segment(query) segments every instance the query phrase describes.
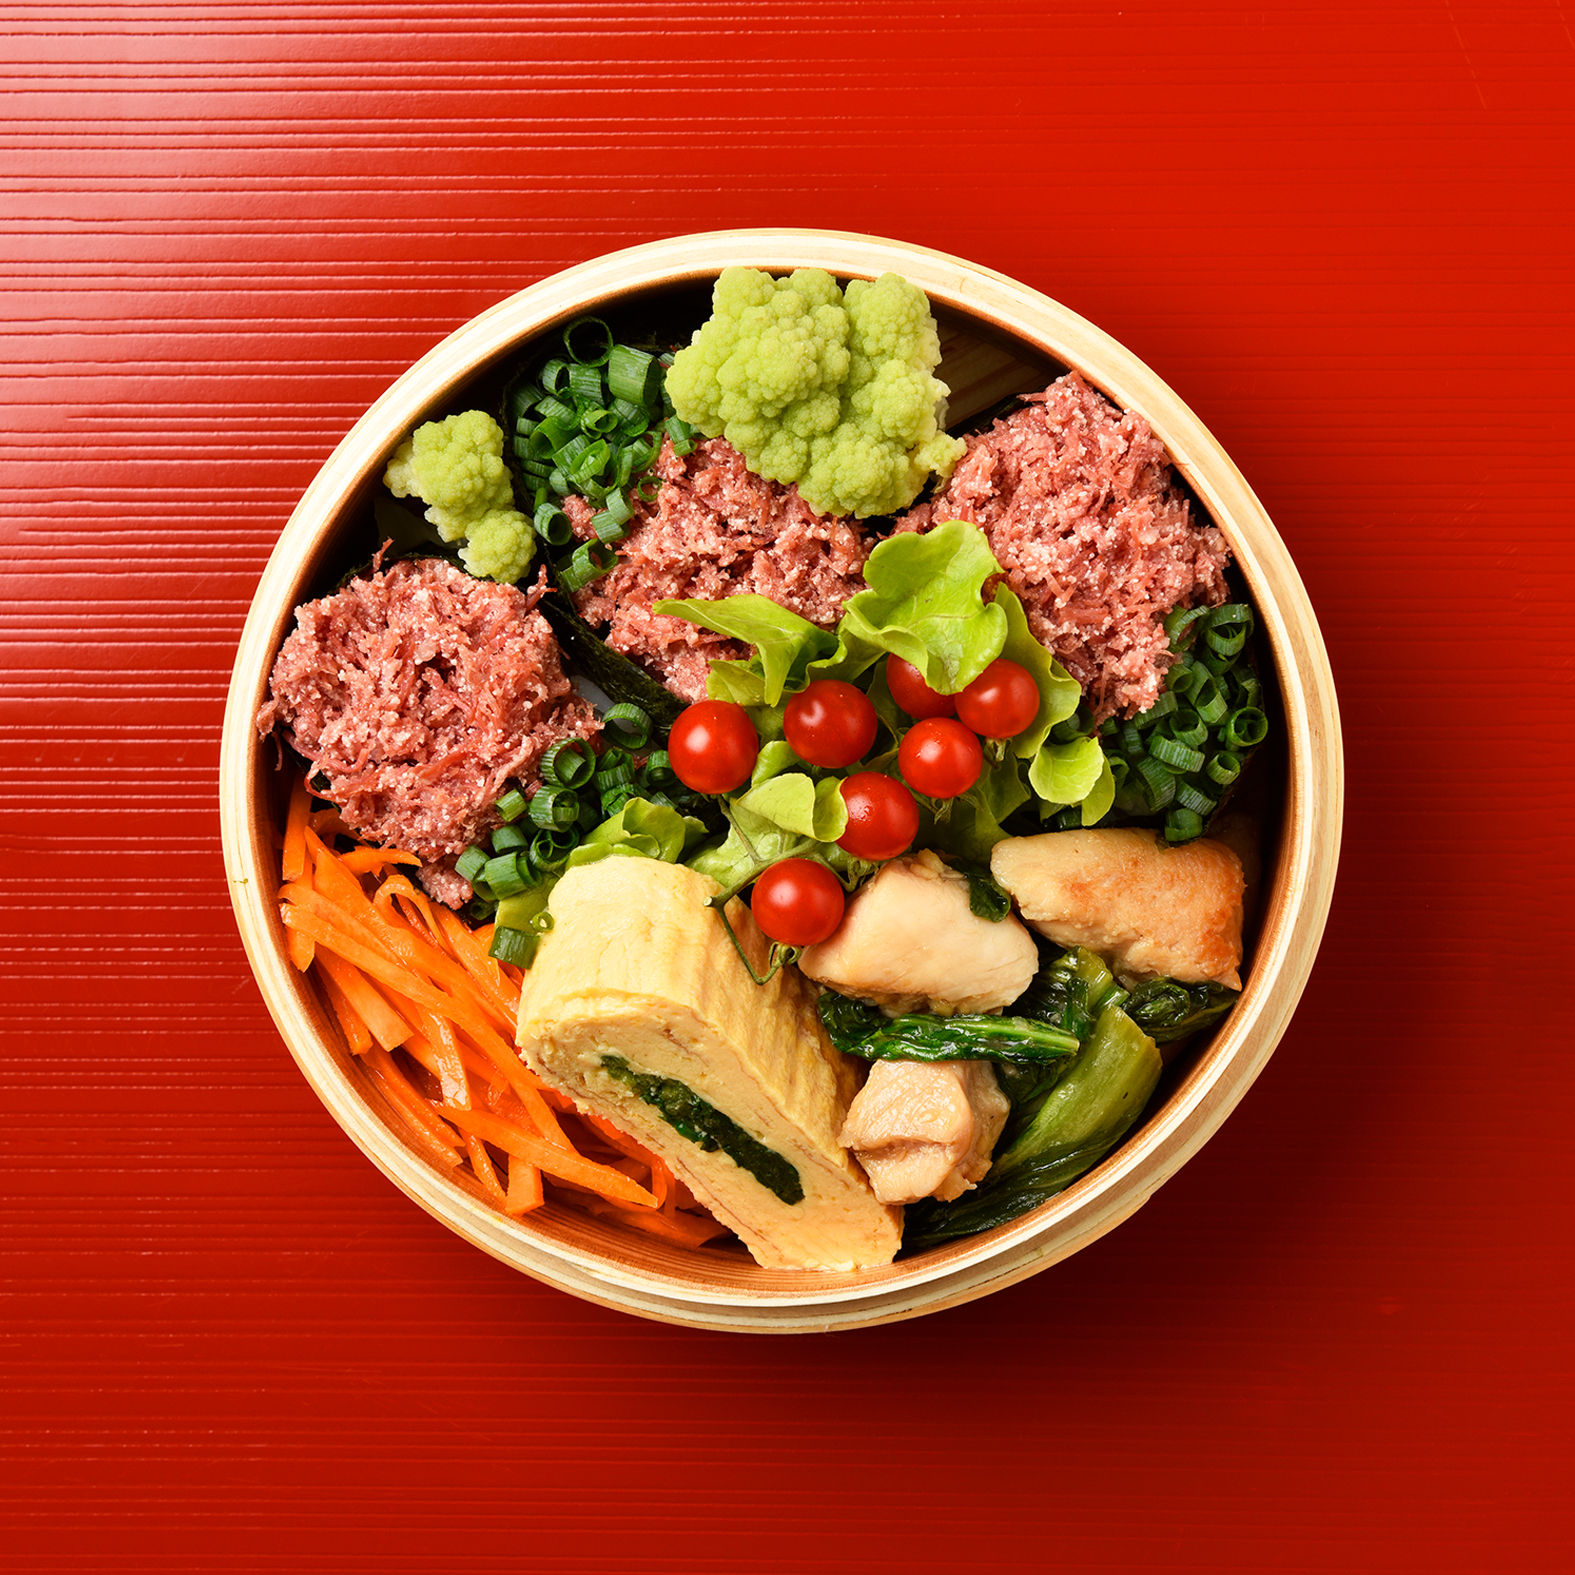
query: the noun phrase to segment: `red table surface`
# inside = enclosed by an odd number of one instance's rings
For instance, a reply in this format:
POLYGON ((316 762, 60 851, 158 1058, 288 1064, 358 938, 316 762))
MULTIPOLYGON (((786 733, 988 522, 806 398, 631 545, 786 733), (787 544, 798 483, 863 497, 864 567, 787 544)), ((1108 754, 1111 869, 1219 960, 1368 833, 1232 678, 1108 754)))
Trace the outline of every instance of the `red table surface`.
POLYGON ((847 3, 337 4, 6 6, 3 13, 4 463, 0 470, 5 1034, 0 1568, 35 1570, 953 1571, 958 1569, 1559 1571, 1571 1568, 1570 603, 1575 10, 1554 4, 1327 6, 847 3), (1323 624, 1343 703, 1350 797, 1339 888, 1322 953, 1299 1013, 1267 1071, 1217 1137, 1126 1226, 1064 1264, 988 1300, 896 1327, 784 1340, 681 1331, 591 1307, 516 1275, 443 1230, 378 1175, 319 1106, 269 1022, 229 917, 214 793, 226 674, 257 575, 296 498, 354 419, 405 366, 470 315, 567 264, 664 234, 742 225, 867 230, 963 254, 1042 289, 1110 331, 1172 383, 1235 457, 1291 546, 1323 624))

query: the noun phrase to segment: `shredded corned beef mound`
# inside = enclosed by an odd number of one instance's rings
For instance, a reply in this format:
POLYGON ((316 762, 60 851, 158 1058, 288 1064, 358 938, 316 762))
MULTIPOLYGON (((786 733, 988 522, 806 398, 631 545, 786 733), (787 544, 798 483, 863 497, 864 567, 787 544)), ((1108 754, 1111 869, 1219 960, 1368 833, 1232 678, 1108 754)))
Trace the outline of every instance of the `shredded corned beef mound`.
POLYGON ((1173 607, 1223 603, 1228 547, 1216 527, 1191 521, 1188 502, 1176 487, 1164 449, 1142 417, 1123 412, 1071 372, 984 434, 972 436, 944 491, 904 515, 896 529, 918 531, 957 517, 983 526, 1008 582, 1021 599, 1032 631, 1082 684, 1096 720, 1143 711, 1154 703, 1171 660, 1161 620, 1173 607))
MULTIPOLYGON (((847 599, 863 588, 862 569, 871 545, 854 521, 815 515, 795 489, 749 473, 742 456, 723 439, 708 439, 680 458, 666 440, 653 470, 662 483, 653 501, 637 501, 634 521, 615 569, 574 595, 579 614, 593 627, 606 626, 605 643, 657 674, 674 692, 691 701, 704 698, 709 659, 748 657, 748 646, 675 618, 652 614, 651 603, 666 598, 720 598, 745 592, 763 595, 822 627, 834 626, 847 599)), ((582 499, 572 498, 565 504, 577 535, 590 540, 592 508, 582 499)))
POLYGON ((271 700, 258 712, 257 727, 264 736, 276 728, 328 783, 321 795, 338 805, 343 819, 360 836, 417 853, 424 860, 422 879, 439 899, 457 905, 470 897, 469 884, 439 860, 450 859, 498 821, 491 808, 512 777, 534 790, 539 759, 553 741, 569 734, 593 737, 600 725, 590 705, 574 696, 548 623, 534 607, 541 594, 477 579, 437 559, 401 562, 297 609, 297 627, 284 642, 271 675, 271 700))

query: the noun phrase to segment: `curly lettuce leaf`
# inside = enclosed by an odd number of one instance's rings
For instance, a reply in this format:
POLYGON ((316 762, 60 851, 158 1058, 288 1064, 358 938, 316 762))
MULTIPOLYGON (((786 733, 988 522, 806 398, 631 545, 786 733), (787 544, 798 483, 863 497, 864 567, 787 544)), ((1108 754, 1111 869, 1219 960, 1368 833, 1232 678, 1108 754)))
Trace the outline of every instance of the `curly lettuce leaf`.
POLYGON ((868 652, 867 667, 883 653, 895 654, 918 668, 933 689, 953 694, 977 678, 990 661, 1001 655, 1007 634, 1008 613, 997 601, 987 605, 981 599, 982 586, 1001 570, 980 527, 954 519, 924 534, 899 533, 877 545, 864 568, 868 589, 849 599, 838 629, 850 658, 868 652))
POLYGON ((1029 768, 1029 783, 1039 798, 1055 808, 1083 802, 1109 770, 1097 737, 1079 737, 1065 743, 1046 742, 1037 752, 1029 768))
POLYGON ((709 697, 751 706, 776 706, 785 691, 801 689, 807 684, 810 664, 834 659, 838 653, 838 637, 765 597, 751 593, 740 593, 717 600, 664 600, 653 603, 653 612, 676 617, 754 646, 754 655, 745 661, 717 659, 712 661, 707 690, 709 697))
POLYGON ((726 890, 742 886, 772 862, 789 857, 816 856, 843 872, 853 867, 849 857, 835 843, 846 829, 847 813, 838 778, 828 778, 818 783, 803 772, 786 772, 769 778, 734 799, 726 806, 731 825, 722 843, 701 850, 688 860, 690 867, 713 878, 726 890))
POLYGON ((1001 655, 1025 668, 1035 680, 1041 696, 1040 709, 1031 725, 1011 740, 1011 747, 1020 759, 1031 760, 1037 755, 1052 728, 1075 713, 1081 697, 1081 686, 1061 665, 1050 651, 1031 634, 1020 599, 1004 582, 995 587, 994 604, 1003 611, 1006 621, 1006 636, 1001 655))

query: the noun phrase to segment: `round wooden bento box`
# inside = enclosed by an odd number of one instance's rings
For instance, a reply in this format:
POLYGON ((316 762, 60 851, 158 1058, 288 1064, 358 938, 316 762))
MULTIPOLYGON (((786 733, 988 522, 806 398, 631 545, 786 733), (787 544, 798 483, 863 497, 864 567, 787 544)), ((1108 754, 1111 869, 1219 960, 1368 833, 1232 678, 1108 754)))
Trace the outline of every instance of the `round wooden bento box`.
POLYGON ((989 269, 913 245, 842 233, 753 230, 680 236, 604 256, 546 279, 491 308, 448 337, 394 383, 340 443, 300 501, 265 569, 240 641, 224 722, 220 787, 224 853, 238 925, 263 997, 306 1078, 353 1141, 401 1189, 460 1236, 524 1273, 590 1301, 662 1321, 719 1329, 768 1332, 828 1331, 903 1319, 977 1298, 1057 1263, 1126 1219, 1201 1147, 1244 1095, 1282 1036, 1311 970, 1332 896, 1341 830, 1343 777, 1336 695, 1318 625, 1297 571, 1266 513, 1227 454, 1174 392, 1129 351, 1057 302, 989 269), (1118 404, 1146 416, 1199 501, 1226 535, 1255 602, 1272 661, 1283 725, 1269 775, 1262 884, 1242 998, 1219 1031, 1169 1070, 1142 1125, 1103 1163, 1037 1211, 987 1233, 858 1274, 791 1273, 759 1269, 741 1249, 678 1249, 553 1205, 512 1221, 405 1147, 306 979, 289 964, 275 898, 281 774, 253 727, 279 643, 292 625, 293 609, 344 558, 346 523, 365 509, 393 449, 419 422, 464 406, 473 384, 479 397, 530 342, 587 311, 607 315, 647 297, 704 291, 719 270, 735 263, 779 272, 816 265, 846 280, 897 271, 927 292, 943 332, 942 378, 976 409, 1074 368, 1118 404))

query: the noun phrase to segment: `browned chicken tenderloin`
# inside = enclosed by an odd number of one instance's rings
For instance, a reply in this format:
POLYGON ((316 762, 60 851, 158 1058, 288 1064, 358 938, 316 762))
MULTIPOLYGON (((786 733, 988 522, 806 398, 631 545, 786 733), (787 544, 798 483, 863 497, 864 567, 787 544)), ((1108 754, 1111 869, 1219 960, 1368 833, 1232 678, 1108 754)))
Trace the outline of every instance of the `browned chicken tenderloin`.
POLYGON ((1123 980, 1169 977, 1188 983, 1209 981, 1240 990, 1244 879, 1241 861, 1231 849, 1207 838, 1172 848, 1152 830, 1131 827, 1066 831, 1003 841, 992 851, 991 868, 995 880, 1015 899, 1026 922, 1060 946, 1085 946, 1105 957, 1123 980))
POLYGON ((1011 1108, 988 1061, 967 1060, 932 1063, 885 1061, 875 1063, 863 1088, 854 1100, 840 1134, 868 1176, 876 1197, 886 1204, 907 1204, 929 1196, 949 1202, 976 1185, 990 1169, 992 1152, 1011 1108))
MULTIPOLYGON (((901 1242, 901 1213, 879 1202, 837 1138, 862 1075, 858 1064, 828 1043, 809 986, 792 970, 782 970, 764 987, 755 984, 726 936, 719 913, 704 904, 719 887, 698 872, 646 858, 609 858, 568 870, 552 893, 554 923, 524 979, 517 1036, 523 1058, 542 1079, 661 1155, 702 1204, 740 1236, 759 1263, 770 1268, 848 1270, 890 1264, 901 1242), (681 1134, 640 1091, 657 1079, 700 1101, 745 1139, 745 1163, 681 1134), (778 1179, 786 1166, 796 1180, 773 1190, 771 1156, 778 1179)), ((762 970, 768 949, 742 902, 728 908, 734 930, 762 970)))
POLYGON ((875 1004, 893 1016, 919 1010, 947 1014, 997 1012, 1025 991, 1038 967, 1037 949, 1031 936, 1013 916, 994 923, 970 912, 967 879, 928 849, 886 864, 849 902, 842 924, 828 940, 805 949, 798 967, 811 978, 843 994, 875 1004))

